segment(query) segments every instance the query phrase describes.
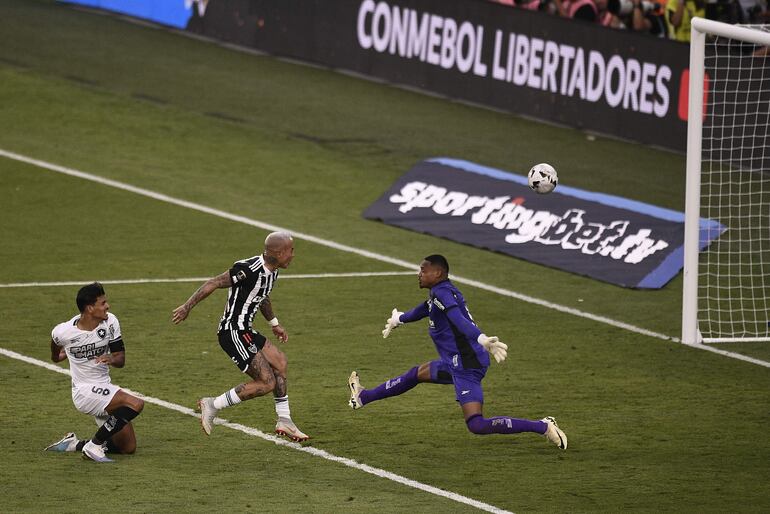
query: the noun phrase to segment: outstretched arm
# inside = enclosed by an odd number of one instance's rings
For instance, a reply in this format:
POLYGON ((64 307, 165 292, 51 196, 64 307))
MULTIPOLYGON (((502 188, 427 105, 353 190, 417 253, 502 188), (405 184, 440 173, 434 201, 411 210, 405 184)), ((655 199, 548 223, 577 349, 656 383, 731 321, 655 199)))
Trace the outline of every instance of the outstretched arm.
POLYGON ((201 301, 210 295, 214 291, 219 288, 231 287, 232 283, 229 272, 227 271, 212 278, 207 281, 182 305, 178 307, 173 311, 172 318, 173 324, 178 324, 187 318, 191 309, 201 301))
POLYGON ((426 302, 421 302, 418 306, 404 313, 398 318, 401 323, 407 323, 417 321, 426 317, 429 315, 428 307, 426 302))
POLYGON ((383 338, 387 338, 392 330, 405 323, 416 321, 429 315, 427 304, 428 303, 424 302, 416 307, 405 313, 399 312, 395 307, 392 311, 391 316, 386 322, 386 326, 382 332, 383 338))
POLYGON ((288 335, 285 329, 279 322, 273 311, 271 302, 269 296, 260 304, 259 308, 261 313, 271 326, 272 332, 280 341, 284 343, 288 341, 288 335))

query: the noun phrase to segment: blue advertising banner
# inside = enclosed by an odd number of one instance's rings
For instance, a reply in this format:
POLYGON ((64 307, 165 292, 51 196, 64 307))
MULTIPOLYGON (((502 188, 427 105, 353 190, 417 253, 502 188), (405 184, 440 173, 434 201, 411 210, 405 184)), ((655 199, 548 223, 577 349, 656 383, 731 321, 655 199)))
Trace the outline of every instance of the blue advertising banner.
MULTIPOLYGON (((381 197, 363 213, 366 218, 498 252, 625 287, 652 289, 661 288, 683 268, 684 213, 678 212, 623 198, 559 185, 553 193, 540 196, 529 189, 526 177, 456 159, 436 158, 418 163, 403 176, 381 197)), ((701 232, 715 239, 727 228, 714 221, 701 219, 701 232)), ((702 244, 705 248, 711 241, 702 238, 702 244)))
POLYGON ((77 4, 89 7, 102 9, 119 13, 138 18, 152 21, 180 29, 185 29, 193 13, 193 7, 196 6, 199 13, 202 17, 209 0, 60 0, 66 3, 77 4))

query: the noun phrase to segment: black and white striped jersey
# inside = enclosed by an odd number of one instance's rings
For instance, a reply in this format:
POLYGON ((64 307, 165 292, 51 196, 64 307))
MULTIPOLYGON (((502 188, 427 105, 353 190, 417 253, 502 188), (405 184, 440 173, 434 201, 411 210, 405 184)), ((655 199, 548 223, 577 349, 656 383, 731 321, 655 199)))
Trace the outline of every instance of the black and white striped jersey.
POLYGON ((224 312, 219 324, 219 331, 228 330, 251 330, 253 318, 259 306, 269 295, 278 277, 278 269, 271 272, 265 267, 262 255, 258 255, 247 259, 237 261, 229 271, 232 284, 228 291, 228 296, 224 312))

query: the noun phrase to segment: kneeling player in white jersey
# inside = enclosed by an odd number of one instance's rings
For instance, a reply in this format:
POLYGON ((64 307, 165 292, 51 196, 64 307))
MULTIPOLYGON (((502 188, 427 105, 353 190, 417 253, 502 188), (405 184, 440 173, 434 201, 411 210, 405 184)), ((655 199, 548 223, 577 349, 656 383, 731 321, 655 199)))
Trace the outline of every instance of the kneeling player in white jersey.
POLYGON ((125 363, 125 351, 118 319, 108 311, 110 307, 102 285, 96 282, 80 288, 76 300, 80 313, 68 321, 58 324, 52 331, 51 358, 54 363, 69 359, 72 382, 72 400, 78 411, 92 416, 100 427, 91 439, 79 441, 74 433, 67 434, 59 441, 47 447, 48 451, 81 451, 84 457, 99 462, 113 462, 105 454, 105 448, 112 453, 133 454, 136 448, 136 439, 131 421, 143 410, 144 402, 111 383, 108 366, 122 368, 125 363))

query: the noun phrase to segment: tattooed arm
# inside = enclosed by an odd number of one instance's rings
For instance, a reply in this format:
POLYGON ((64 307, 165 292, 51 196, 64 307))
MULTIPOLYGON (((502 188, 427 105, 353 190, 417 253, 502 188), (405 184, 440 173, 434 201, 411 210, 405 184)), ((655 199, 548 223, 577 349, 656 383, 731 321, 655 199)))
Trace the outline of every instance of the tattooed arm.
POLYGON ((271 301, 268 295, 259 306, 259 310, 267 321, 272 320, 275 316, 272 307, 271 301))
POLYGON ((274 314, 269 296, 259 305, 260 311, 266 320, 270 322, 273 333, 280 341, 284 343, 288 341, 288 335, 286 331, 278 321, 274 314))
POLYGON ((174 324, 178 324, 187 318, 191 309, 201 301, 210 295, 215 289, 229 287, 233 284, 228 271, 221 274, 214 277, 205 282, 185 303, 174 310, 172 316, 172 320, 174 324))

